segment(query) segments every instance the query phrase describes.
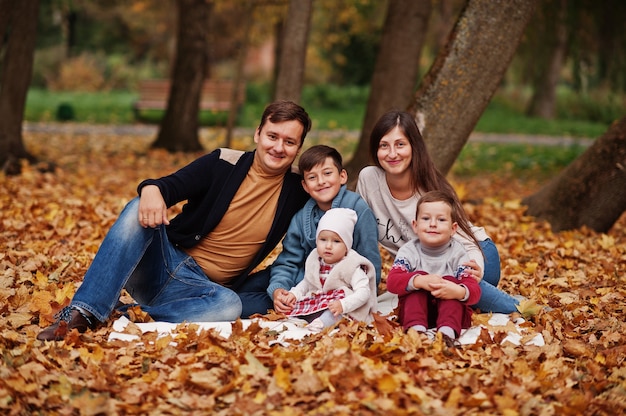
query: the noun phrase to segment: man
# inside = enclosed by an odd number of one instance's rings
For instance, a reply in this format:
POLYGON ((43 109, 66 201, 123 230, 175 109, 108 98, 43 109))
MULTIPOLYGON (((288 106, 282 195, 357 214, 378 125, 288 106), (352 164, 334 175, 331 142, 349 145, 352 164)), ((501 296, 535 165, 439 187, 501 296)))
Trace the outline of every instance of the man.
POLYGON ((139 196, 128 203, 106 236, 71 303, 56 315, 57 321, 38 334, 39 340, 62 340, 72 328, 82 332, 94 329, 107 320, 118 303, 121 290, 125 289, 152 319, 171 322, 194 321, 230 321, 256 313, 265 313, 273 304, 266 291, 269 280, 269 270, 250 274, 276 246, 283 236, 293 215, 304 205, 308 196, 301 187, 299 175, 291 171, 291 167, 311 126, 311 121, 305 110, 294 102, 280 101, 271 104, 266 108, 254 136, 256 150, 252 152, 219 149, 199 158, 171 175, 141 182, 138 187, 139 196), (182 201, 187 201, 182 210, 170 223, 166 209, 182 201))

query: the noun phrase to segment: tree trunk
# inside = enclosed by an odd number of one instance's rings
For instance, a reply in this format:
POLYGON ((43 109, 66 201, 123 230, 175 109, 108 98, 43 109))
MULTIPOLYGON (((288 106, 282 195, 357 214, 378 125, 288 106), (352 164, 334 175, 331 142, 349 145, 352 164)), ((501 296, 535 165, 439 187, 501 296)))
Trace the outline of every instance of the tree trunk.
POLYGON ((279 100, 289 100, 299 103, 301 99, 301 95, 304 78, 305 65, 310 23, 312 14, 312 4, 313 0, 290 0, 287 18, 285 22, 281 41, 281 51, 276 84, 275 97, 279 100))
POLYGON ((625 74, 626 54, 626 39, 624 35, 624 18, 626 15, 626 2, 617 0, 611 1, 605 1, 599 2, 594 2, 592 12, 594 16, 597 27, 596 55, 597 63, 597 75, 600 86, 607 87, 613 91, 626 92, 626 78, 625 74))
MULTIPOLYGON (((0 52, 3 47, 3 42, 7 33, 7 29, 9 24, 9 17, 10 19, 14 0, 0 0, 0 52)), ((0 64, 2 56, 0 53, 0 64)))
POLYGON ((428 19, 431 9, 431 0, 396 0, 389 3, 381 41, 371 82, 371 88, 358 146, 351 160, 346 166, 348 173, 350 188, 354 187, 360 169, 369 163, 369 135, 378 118, 385 112, 391 109, 405 109, 410 102, 415 88, 419 69, 419 58, 427 29, 428 19))
POLYGON ((274 63, 270 83, 271 100, 274 101, 276 100, 276 87, 278 78, 279 66, 280 58, 282 54, 282 43, 284 27, 284 20, 280 17, 276 17, 279 19, 274 25, 274 37, 275 39, 273 55, 274 63))
POLYGON ((447 45, 439 54, 422 83, 409 110, 415 115, 436 166, 445 174, 449 171, 501 81, 509 65, 535 7, 536 0, 469 0, 450 35, 447 45))
POLYGON ((241 21, 244 28, 239 45, 239 50, 237 55, 236 66, 234 77, 234 87, 231 96, 230 106, 227 121, 225 147, 231 148, 235 125, 239 111, 239 98, 241 88, 245 88, 244 75, 244 67, 250 41, 250 33, 252 25, 250 23, 253 17, 254 5, 253 0, 247 0, 244 5, 243 15, 241 21))
POLYGON ((574 229, 586 226, 598 232, 607 232, 619 218, 626 208, 626 116, 613 124, 605 134, 595 141, 591 147, 563 170, 560 174, 537 192, 523 199, 522 203, 528 206, 527 214, 548 221, 554 231, 574 229))
POLYGON ((203 150, 198 137, 199 119, 199 105, 202 86, 208 60, 208 24, 212 3, 206 0, 178 0, 178 30, 175 59, 170 93, 165 114, 160 124, 158 136, 152 147, 165 149, 172 152, 177 151, 189 152, 203 150))
POLYGON ((24 147, 22 133, 22 125, 28 89, 31 81, 36 37, 39 5, 39 0, 8 1, 2 0, 0 4, 0 34, 0 54, 5 49, 1 67, 0 80, 0 166, 3 172, 10 174, 19 174, 21 170, 20 159, 25 159, 32 162, 36 161, 35 157, 28 153, 24 147))
POLYGON ((556 103, 556 88, 560 77, 560 73, 566 58, 568 42, 567 11, 567 0, 561 0, 555 4, 546 2, 543 9, 547 9, 542 22, 545 29, 543 35, 538 41, 542 43, 536 47, 540 50, 534 50, 539 57, 534 64, 535 73, 533 85, 533 95, 526 113, 530 116, 551 119, 555 117, 556 103))

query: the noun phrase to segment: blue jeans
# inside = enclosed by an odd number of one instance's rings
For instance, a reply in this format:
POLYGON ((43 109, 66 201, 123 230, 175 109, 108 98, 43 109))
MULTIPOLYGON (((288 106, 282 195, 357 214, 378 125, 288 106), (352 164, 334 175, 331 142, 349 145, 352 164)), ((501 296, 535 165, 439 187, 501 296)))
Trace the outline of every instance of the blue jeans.
POLYGON ((497 288, 501 276, 500 261, 499 254, 495 245, 492 240, 488 239, 479 243, 485 256, 485 268, 483 278, 479 284, 482 292, 481 297, 478 303, 471 308, 478 309, 482 312, 505 313, 506 314, 517 311, 516 305, 520 303, 518 300, 497 288))
POLYGON ((265 292, 267 285, 262 290, 266 300, 254 292, 257 286, 263 286, 263 275, 258 279, 251 278, 239 288, 240 294, 210 280, 192 257, 172 244, 167 237, 164 225, 157 228, 143 228, 138 221, 139 198, 129 202, 107 234, 72 301, 72 305, 81 307, 90 312, 101 322, 106 321, 118 303, 121 291, 124 287, 133 298, 154 320, 171 322, 196 321, 234 321, 242 315, 242 300, 250 299, 261 304, 247 305, 247 309, 253 310, 272 302, 265 292))

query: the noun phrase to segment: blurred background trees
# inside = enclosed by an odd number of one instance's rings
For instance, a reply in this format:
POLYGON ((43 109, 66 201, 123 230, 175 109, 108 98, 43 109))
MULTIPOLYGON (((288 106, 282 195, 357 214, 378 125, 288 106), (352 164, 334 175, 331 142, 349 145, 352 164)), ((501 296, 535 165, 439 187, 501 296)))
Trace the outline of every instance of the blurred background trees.
MULTIPOLYGON (((567 117, 600 120, 606 123, 617 118, 614 108, 622 106, 626 85, 626 34, 620 28, 626 13, 626 3, 618 0, 540 0, 498 92, 503 103, 539 117, 556 118, 567 117)), ((176 38, 177 1, 172 0, 41 0, 32 88, 57 91, 134 91, 139 79, 168 78, 174 66, 176 38)), ((350 106, 350 95, 336 93, 324 87, 330 85, 357 89, 370 87, 388 13, 388 1, 362 0, 337 1, 317 0, 312 3, 303 81, 326 106, 350 106)), ((278 72, 282 36, 288 16, 288 0, 262 0, 251 2, 254 6, 251 15, 242 13, 248 0, 212 0, 213 10, 207 20, 208 35, 206 77, 234 78, 240 51, 247 48, 243 69, 245 85, 251 89, 249 99, 272 100, 278 72)), ((419 69, 414 75, 415 89, 444 43, 466 2, 462 0, 432 0, 428 2, 415 2, 415 8, 425 15, 423 46, 419 54, 419 69)))
POLYGON ((26 160, 31 163, 36 161, 34 156, 27 151, 23 143, 21 135, 21 127, 27 95, 28 86, 30 82, 33 64, 33 54, 35 46, 37 19, 39 7, 39 0, 32 0, 21 2, 12 2, 8 0, 0 0, 0 76, 0 172, 5 172, 11 174, 20 173, 20 160, 26 160))
MULTIPOLYGON (((607 124, 620 116, 619 109, 623 108, 626 85, 626 34, 620 28, 626 14, 626 3, 618 0, 540 0, 513 60, 497 92, 497 103, 537 117, 599 121, 607 124)), ((170 78, 175 63, 178 1, 173 0, 41 0, 31 92, 106 91, 135 92, 139 79, 170 78)), ((308 95, 302 98, 309 103, 322 104, 329 110, 363 106, 370 91, 381 95, 381 89, 374 87, 376 57, 384 41, 385 21, 394 9, 384 0, 311 1, 310 25, 302 81, 308 95)), ((213 11, 207 18, 206 77, 235 78, 240 61, 248 100, 263 103, 275 97, 282 42, 289 11, 289 0, 211 0, 213 11), (250 13, 245 12, 248 3, 252 5, 250 13)), ((419 68, 413 76, 415 89, 444 44, 466 1, 462 0, 412 1, 415 10, 422 14, 423 41, 415 37, 419 68)), ((368 115, 359 114, 357 125, 363 122, 363 134, 367 134, 368 115)), ((408 27, 406 22, 399 22, 405 31, 416 31, 415 26, 408 27)), ((383 98, 371 96, 370 101, 381 104, 383 98)), ((408 66, 415 60, 408 55, 404 63, 408 66)), ((401 1, 395 1, 390 3, 397 8, 401 1)), ((318 128, 333 128, 327 124, 318 128)))
MULTIPOLYGON (((623 116, 626 105, 626 33, 621 29, 626 16, 626 3, 622 0, 515 0, 502 5, 485 0, 345 0, 307 0, 304 8, 293 9, 303 2, 284 0, 30 0, 19 2, 0 0, 0 81, 0 150, 0 164, 23 158, 31 160, 22 145, 21 132, 26 84, 30 87, 28 103, 35 107, 43 92, 115 92, 127 100, 135 99, 139 80, 158 78, 170 79, 172 84, 166 107, 158 117, 160 128, 154 145, 173 151, 198 150, 198 104, 202 79, 230 79, 246 90, 246 105, 241 116, 245 125, 254 127, 261 109, 275 97, 305 101, 314 119, 318 113, 330 114, 330 120, 314 129, 352 128, 362 131, 350 168, 353 176, 368 160, 364 145, 374 120, 390 107, 412 110, 420 120, 438 166, 447 172, 486 108, 504 108, 535 118, 598 122, 607 127, 623 116), (33 10, 40 3, 38 19, 26 19, 14 10, 33 10), (464 38, 467 29, 478 22, 483 28, 464 38), (334 114, 349 114, 342 123, 333 121, 334 114), (36 23, 37 27, 34 60, 32 50, 36 23), (506 15, 497 14, 508 6, 506 15)), ((609 133, 604 149, 622 149, 622 127, 609 133)), ((61 103, 55 116, 60 120, 73 119, 73 104, 61 103)), ((234 126, 234 107, 230 107, 228 127, 234 126)), ((98 113, 108 113, 100 95, 98 113)), ((543 202, 555 199, 547 192, 543 202)), ((107 121, 117 122, 114 114, 107 121)))
MULTIPOLYGON (((89 83, 77 87, 64 78, 61 69, 72 64, 77 58, 97 74, 92 77, 99 88, 131 88, 138 78, 168 75, 175 47, 176 5, 175 0, 41 0, 35 71, 32 85, 50 88, 90 88, 89 83)), ((559 25, 565 28, 567 45, 561 82, 579 91, 594 89, 604 85, 615 86, 623 92, 626 85, 626 38, 621 27, 626 11, 626 4, 618 0, 598 2, 591 0, 542 0, 526 32, 506 82, 530 83, 534 68, 540 69, 537 60, 555 47, 550 35, 559 25)), ((357 85, 369 85, 387 11, 387 1, 357 0, 337 2, 330 0, 317 0, 312 3, 311 33, 307 56, 306 82, 357 85)), ((261 53, 260 45, 275 44, 277 28, 287 18, 288 0, 255 0, 255 12, 251 21, 240 21, 241 1, 212 0, 215 10, 207 23, 211 38, 208 53, 212 68, 217 70, 216 75, 223 75, 236 58, 241 36, 246 26, 252 25, 250 56, 261 53)), ((427 68, 444 41, 465 2, 461 0, 433 0, 422 62, 422 69, 427 68)), ((250 67, 246 69, 253 81, 267 81, 267 68, 250 67)))

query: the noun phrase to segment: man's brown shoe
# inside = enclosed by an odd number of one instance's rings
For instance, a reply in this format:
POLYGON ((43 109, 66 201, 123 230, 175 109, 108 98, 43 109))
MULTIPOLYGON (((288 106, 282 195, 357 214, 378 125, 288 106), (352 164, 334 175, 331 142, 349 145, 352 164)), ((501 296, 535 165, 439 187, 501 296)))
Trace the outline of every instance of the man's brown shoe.
POLYGON ((67 306, 55 315, 56 322, 36 335, 38 340, 47 341, 58 341, 63 340, 68 333, 75 328, 78 332, 83 333, 90 329, 95 329, 98 325, 98 321, 93 317, 89 317, 78 309, 70 306, 67 306))

